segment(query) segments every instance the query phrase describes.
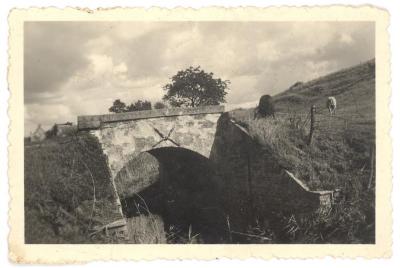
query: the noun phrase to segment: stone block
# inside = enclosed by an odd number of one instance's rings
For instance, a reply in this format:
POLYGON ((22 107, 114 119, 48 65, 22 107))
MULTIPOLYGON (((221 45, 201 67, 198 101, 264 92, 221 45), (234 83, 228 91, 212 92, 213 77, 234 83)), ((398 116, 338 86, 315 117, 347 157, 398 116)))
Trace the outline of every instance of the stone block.
POLYGON ((92 129, 96 129, 100 127, 104 123, 118 122, 135 120, 142 119, 162 117, 167 117, 189 115, 200 116, 208 114, 220 113, 224 113, 224 106, 200 106, 202 107, 186 108, 173 108, 139 111, 123 113, 110 114, 98 115, 82 116, 78 116, 78 129, 81 130, 92 129))

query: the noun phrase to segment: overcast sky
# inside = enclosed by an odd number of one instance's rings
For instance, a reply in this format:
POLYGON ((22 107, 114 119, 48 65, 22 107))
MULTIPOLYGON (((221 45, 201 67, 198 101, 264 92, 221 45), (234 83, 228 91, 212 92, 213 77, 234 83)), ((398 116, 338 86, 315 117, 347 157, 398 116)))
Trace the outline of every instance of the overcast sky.
POLYGON ((75 122, 78 115, 107 113, 113 101, 118 98, 127 103, 140 99, 145 99, 154 102, 160 100, 164 93, 162 88, 177 71, 199 65, 207 72, 213 72, 217 78, 232 81, 227 97, 226 109, 255 106, 261 94, 276 94, 298 81, 306 81, 317 77, 373 58, 375 53, 374 24, 366 22, 201 22, 169 22, 165 23, 143 22, 27 22, 25 26, 24 52, 25 122, 25 134, 29 134, 40 122, 46 129, 55 123, 70 121, 75 122))

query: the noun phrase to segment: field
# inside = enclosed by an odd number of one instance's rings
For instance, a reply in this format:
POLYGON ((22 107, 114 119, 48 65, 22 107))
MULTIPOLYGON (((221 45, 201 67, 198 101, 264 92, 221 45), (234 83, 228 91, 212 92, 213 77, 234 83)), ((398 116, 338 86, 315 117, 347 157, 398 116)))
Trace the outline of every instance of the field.
MULTIPOLYGON (((329 215, 281 215, 281 237, 269 242, 278 243, 373 243, 375 239, 375 177, 374 173, 375 117, 375 64, 373 60, 363 64, 304 83, 299 83, 278 95, 273 96, 276 108, 276 119, 254 119, 254 109, 240 109, 229 112, 230 117, 248 130, 251 136, 263 146, 273 151, 281 165, 291 171, 313 190, 326 190, 339 189, 342 196, 329 215), (315 130, 311 144, 307 144, 310 126, 310 109, 311 105, 316 105, 315 130), (325 104, 327 96, 335 96, 338 104, 337 113, 330 117, 325 104)), ((82 133, 69 137, 48 139, 41 143, 25 143, 25 235, 26 243, 117 243, 122 242, 119 238, 111 236, 97 236, 93 237, 89 235, 94 226, 103 225, 116 218, 115 211, 112 201, 114 199, 105 157, 96 141, 86 134, 82 133)), ((261 231, 275 237, 270 229, 261 231)), ((186 242, 192 242, 190 231, 186 242)), ((255 239, 248 243, 257 243, 255 239)))

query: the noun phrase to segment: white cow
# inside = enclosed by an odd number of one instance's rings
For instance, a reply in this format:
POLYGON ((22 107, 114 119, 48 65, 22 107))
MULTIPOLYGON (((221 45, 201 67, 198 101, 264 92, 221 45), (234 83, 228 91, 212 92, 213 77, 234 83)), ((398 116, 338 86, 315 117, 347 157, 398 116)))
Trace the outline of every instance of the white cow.
POLYGON ((336 101, 335 97, 330 96, 329 98, 328 96, 327 103, 327 108, 328 108, 331 115, 335 114, 337 105, 336 102, 336 101))

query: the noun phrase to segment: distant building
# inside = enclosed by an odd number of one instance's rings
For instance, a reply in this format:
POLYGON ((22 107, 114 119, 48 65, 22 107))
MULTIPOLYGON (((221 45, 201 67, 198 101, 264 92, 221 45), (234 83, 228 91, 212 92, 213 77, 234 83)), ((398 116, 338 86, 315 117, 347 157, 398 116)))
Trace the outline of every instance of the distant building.
POLYGON ((39 124, 36 130, 32 133, 31 134, 30 138, 31 142, 39 142, 43 141, 46 137, 46 134, 44 130, 41 126, 40 124, 39 124))
POLYGON ((58 136, 59 137, 65 137, 74 135, 77 131, 77 127, 70 122, 66 122, 68 123, 59 124, 55 123, 51 130, 48 131, 47 136, 50 137, 58 136))

